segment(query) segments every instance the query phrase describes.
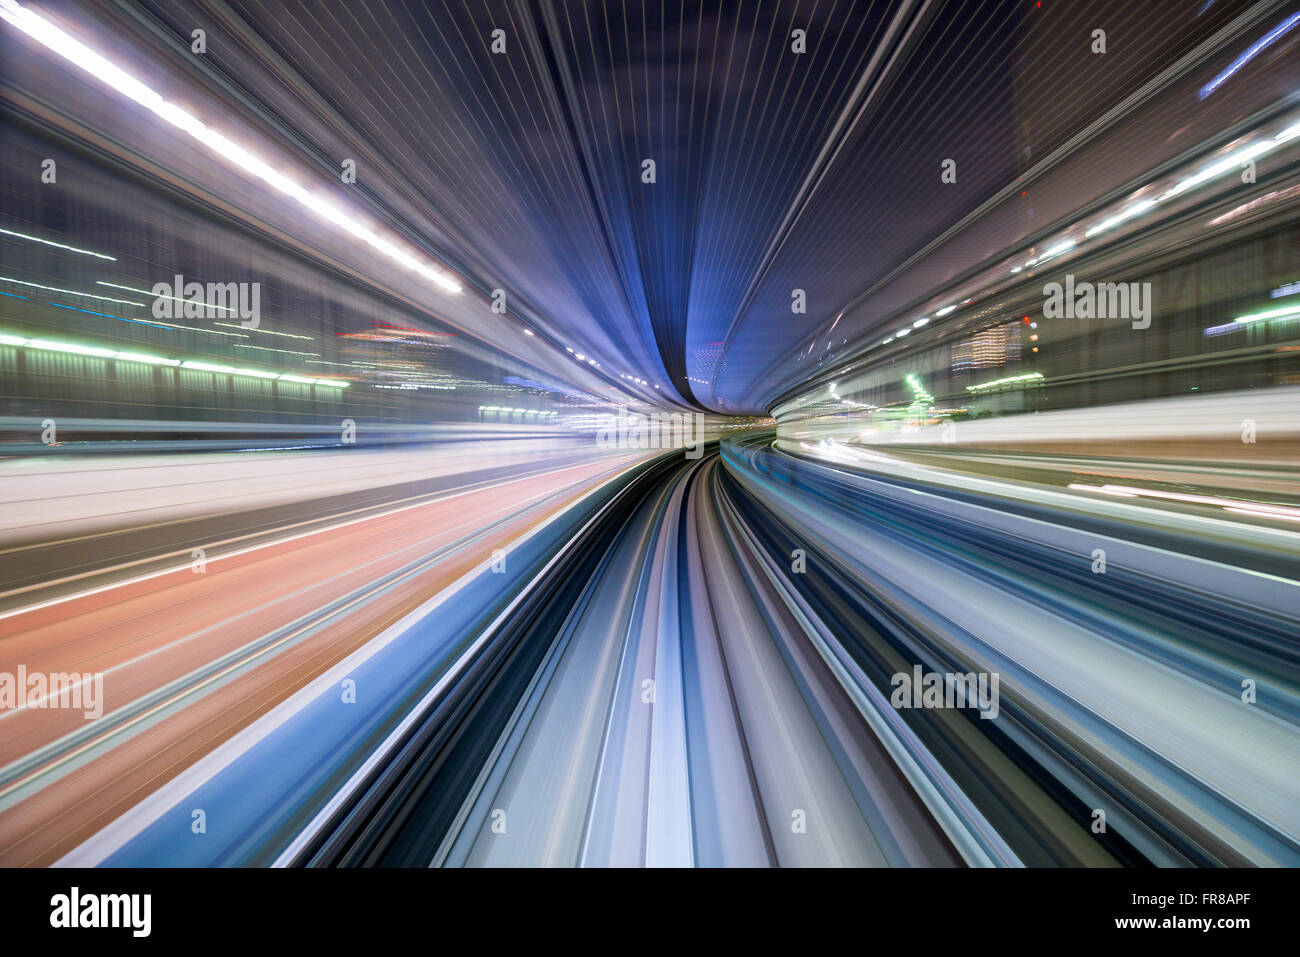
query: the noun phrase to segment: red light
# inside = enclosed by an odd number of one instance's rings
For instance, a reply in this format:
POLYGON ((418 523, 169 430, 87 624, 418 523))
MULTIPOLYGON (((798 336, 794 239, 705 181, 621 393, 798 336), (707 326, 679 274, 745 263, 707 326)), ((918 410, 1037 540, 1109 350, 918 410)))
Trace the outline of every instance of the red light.
POLYGON ((1024 316, 1022 321, 1026 324, 1030 324, 1030 317, 1028 316, 1024 316))

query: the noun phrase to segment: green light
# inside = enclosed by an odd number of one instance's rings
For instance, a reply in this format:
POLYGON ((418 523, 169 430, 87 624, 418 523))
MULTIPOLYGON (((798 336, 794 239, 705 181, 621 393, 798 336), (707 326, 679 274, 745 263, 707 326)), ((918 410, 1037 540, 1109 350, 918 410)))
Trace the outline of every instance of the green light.
POLYGON ((1300 304, 1293 304, 1282 308, 1236 317, 1234 321, 1238 323, 1248 323, 1263 320, 1284 318, 1300 316, 1300 304))
POLYGON ((1035 372, 1022 375, 1004 378, 966 387, 968 391, 977 391, 996 387, 1002 385, 1035 380, 1042 380, 1044 376, 1040 373, 1035 372))
POLYGON ((111 358, 116 354, 114 350, 46 340, 32 339, 27 342, 27 348, 105 358, 111 358))
POLYGON ((914 399, 918 402, 933 402, 933 397, 925 388, 921 383, 915 374, 909 374, 905 376, 905 381, 914 393, 914 399))
POLYGON ((119 351, 109 348, 52 340, 36 339, 0 332, 0 345, 79 355, 161 366, 179 367, 195 371, 243 376, 265 380, 290 381, 306 385, 317 385, 344 390, 352 384, 347 380, 319 379, 243 367, 236 367, 199 360, 184 360, 131 351, 119 351))
POLYGON ((228 374, 235 372, 233 367, 192 360, 187 360, 182 363, 182 368, 215 373, 228 374))
POLYGON ((180 365, 180 360, 171 359, 139 353, 127 352, 119 352, 115 354, 115 358, 120 361, 127 361, 147 364, 171 366, 176 366, 180 365))

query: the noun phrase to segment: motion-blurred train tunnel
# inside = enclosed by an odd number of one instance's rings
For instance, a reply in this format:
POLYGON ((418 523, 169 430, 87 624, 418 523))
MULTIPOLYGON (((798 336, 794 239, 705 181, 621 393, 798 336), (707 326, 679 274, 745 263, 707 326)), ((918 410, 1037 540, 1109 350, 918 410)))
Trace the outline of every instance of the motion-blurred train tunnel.
POLYGON ((1282 0, 711 2, 348 3, 343 0, 0 0, 0 866, 780 867, 1217 867, 1300 866, 1300 10, 1282 0))

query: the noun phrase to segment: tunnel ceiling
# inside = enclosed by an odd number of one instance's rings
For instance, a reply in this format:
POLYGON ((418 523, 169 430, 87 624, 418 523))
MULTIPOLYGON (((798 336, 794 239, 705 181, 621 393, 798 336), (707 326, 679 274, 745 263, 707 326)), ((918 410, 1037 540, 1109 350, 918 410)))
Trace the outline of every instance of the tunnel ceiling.
MULTIPOLYGON (((1159 19, 1128 2, 867 2, 594 4, 526 2, 380 6, 312 0, 204 2, 145 3, 138 29, 185 38, 196 24, 209 31, 203 67, 325 160, 355 157, 367 199, 447 252, 481 290, 501 289, 557 342, 702 408, 731 413, 763 412, 795 383, 829 367, 883 319, 884 308, 852 308, 954 227, 997 212, 997 229, 929 259, 912 288, 919 297, 1093 197, 1039 195, 1039 162, 1242 15, 1248 3, 1167 2, 1159 19), (1092 51, 1099 28, 1108 38, 1104 56, 1092 51)), ((1182 143, 1131 141, 1124 161, 1155 163, 1182 143)), ((1090 166, 1096 191, 1123 178, 1104 175, 1115 154, 1099 149, 1090 166)))

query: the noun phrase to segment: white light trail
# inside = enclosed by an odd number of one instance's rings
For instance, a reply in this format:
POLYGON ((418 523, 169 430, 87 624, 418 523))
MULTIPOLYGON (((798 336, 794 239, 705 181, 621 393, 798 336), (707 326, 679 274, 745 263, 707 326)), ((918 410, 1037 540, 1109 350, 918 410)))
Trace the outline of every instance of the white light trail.
POLYGON ((210 303, 198 298, 190 299, 162 294, 156 294, 151 291, 109 282, 96 280, 96 284, 138 293, 172 300, 184 303, 191 303, 218 310, 234 313, 234 309, 210 303))
POLYGON ((41 16, 12 0, 0 0, 0 17, 79 68, 193 137, 226 162, 249 173, 290 197, 328 223, 358 238, 392 260, 452 293, 460 293, 462 288, 456 280, 379 235, 363 222, 351 216, 326 199, 308 190, 238 144, 173 103, 168 102, 156 91, 41 16))
POLYGON ((1238 169, 1250 160, 1275 148, 1279 140, 1257 142, 1214 163, 1195 174, 1182 180, 1159 197, 1162 201, 1224 174, 1238 169))
POLYGON ((1107 219, 1085 232, 1085 238, 1090 238, 1144 213, 1154 207, 1158 202, 1153 199, 1147 199, 1134 204, 1121 212, 1107 219))
POLYGON ((56 287, 0 276, 0 281, 7 282, 60 293, 138 307, 144 306, 146 304, 128 300, 109 297, 56 287))
POLYGON ((17 238, 50 246, 111 261, 116 261, 115 257, 48 240, 11 230, 0 228, 0 233, 17 238))

